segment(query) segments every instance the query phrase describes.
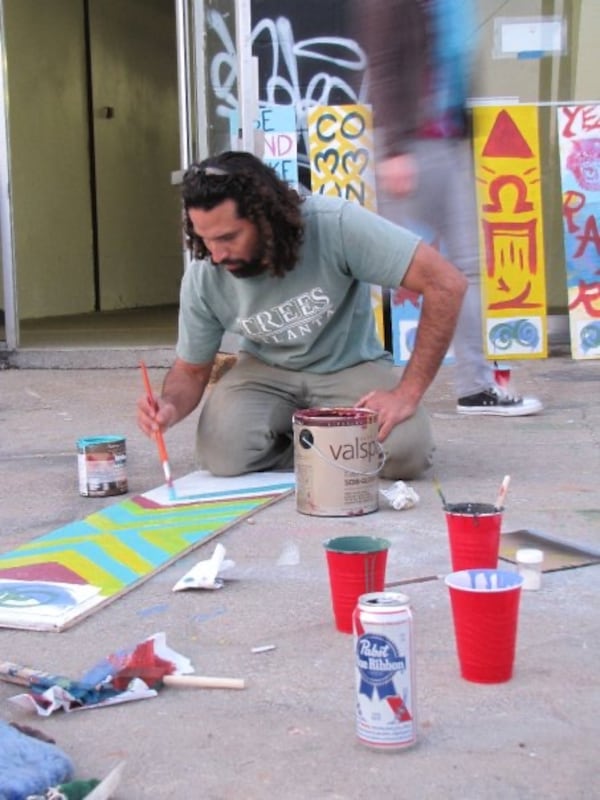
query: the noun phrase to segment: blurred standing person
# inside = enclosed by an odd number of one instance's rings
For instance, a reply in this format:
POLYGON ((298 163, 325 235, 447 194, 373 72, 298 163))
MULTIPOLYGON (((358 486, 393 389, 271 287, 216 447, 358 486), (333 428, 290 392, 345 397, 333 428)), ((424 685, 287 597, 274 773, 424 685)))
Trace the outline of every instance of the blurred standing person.
POLYGON ((365 49, 368 60, 369 99, 373 107, 377 147, 378 206, 380 215, 445 245, 448 259, 462 271, 469 283, 454 336, 456 409, 459 413, 510 416, 533 415, 542 409, 542 403, 535 397, 520 397, 495 381, 493 368, 484 355, 477 216, 467 100, 469 93, 475 48, 476 25, 473 3, 469 0, 355 0, 353 9, 357 40, 365 49))

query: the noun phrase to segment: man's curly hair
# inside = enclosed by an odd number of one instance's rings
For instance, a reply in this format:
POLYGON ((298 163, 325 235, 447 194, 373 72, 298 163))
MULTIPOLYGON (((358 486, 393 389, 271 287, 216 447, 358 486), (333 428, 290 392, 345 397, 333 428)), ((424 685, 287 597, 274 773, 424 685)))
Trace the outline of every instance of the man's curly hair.
POLYGON ((182 191, 183 207, 183 226, 187 247, 195 259, 211 258, 202 238, 195 234, 188 212, 190 208, 209 211, 228 199, 235 201, 239 218, 248 220, 256 225, 262 248, 261 265, 274 276, 281 277, 295 266, 303 237, 303 224, 300 207, 304 199, 286 183, 279 178, 276 171, 249 152, 227 151, 191 165, 184 174, 182 191))

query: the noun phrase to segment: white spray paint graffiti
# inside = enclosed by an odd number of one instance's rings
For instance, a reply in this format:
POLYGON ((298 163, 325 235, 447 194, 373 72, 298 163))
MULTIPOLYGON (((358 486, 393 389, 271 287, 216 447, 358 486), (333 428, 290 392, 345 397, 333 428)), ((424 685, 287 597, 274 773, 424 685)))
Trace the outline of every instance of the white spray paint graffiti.
POLYGON ((207 13, 207 30, 213 30, 217 34, 225 49, 213 57, 209 70, 209 84, 218 99, 221 103, 217 107, 217 115, 229 118, 237 106, 237 98, 233 91, 237 80, 237 69, 235 45, 223 15, 211 8, 207 13))
MULTIPOLYGON (((352 39, 333 36, 321 36, 295 42, 292 24, 288 18, 280 17, 275 20, 264 18, 253 28, 251 40, 253 44, 266 34, 269 46, 271 66, 266 80, 262 79, 259 89, 259 106, 277 105, 292 105, 295 109, 299 134, 304 151, 308 153, 307 111, 317 105, 364 103, 366 96, 365 72, 366 57, 361 47, 352 39), (315 69, 305 85, 301 84, 299 66, 314 61, 315 69), (345 72, 361 75, 360 89, 356 91, 341 75, 345 72)), ((215 32, 224 48, 212 58, 209 69, 210 87, 218 101, 216 111, 218 116, 228 118, 237 110, 237 98, 235 92, 237 76, 236 50, 234 40, 223 14, 213 9, 208 9, 206 19, 208 32, 215 32)), ((299 165, 308 169, 308 156, 299 152, 299 165)))

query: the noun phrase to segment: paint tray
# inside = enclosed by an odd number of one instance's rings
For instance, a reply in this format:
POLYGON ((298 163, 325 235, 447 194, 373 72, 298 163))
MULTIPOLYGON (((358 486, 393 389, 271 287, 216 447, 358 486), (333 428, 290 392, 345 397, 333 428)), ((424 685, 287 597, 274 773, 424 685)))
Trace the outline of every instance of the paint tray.
POLYGON ((524 529, 501 534, 500 538, 499 559, 513 563, 516 563, 516 551, 521 548, 540 548, 544 553, 543 572, 550 572, 586 566, 600 563, 600 551, 594 550, 540 533, 524 529))

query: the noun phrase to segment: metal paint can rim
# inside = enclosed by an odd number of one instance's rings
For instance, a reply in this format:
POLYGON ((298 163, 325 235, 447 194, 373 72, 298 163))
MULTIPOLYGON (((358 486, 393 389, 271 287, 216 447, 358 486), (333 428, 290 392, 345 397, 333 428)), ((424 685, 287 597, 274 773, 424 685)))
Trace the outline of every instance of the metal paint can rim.
POLYGON ((377 421, 378 413, 372 409, 364 408, 334 407, 313 407, 305 409, 297 410, 293 415, 293 423, 308 425, 325 426, 323 427, 363 424, 368 424, 377 421))
POLYGON ((125 442, 126 438, 125 436, 117 435, 102 435, 104 436, 85 437, 79 438, 76 442, 77 447, 82 447, 100 444, 116 443, 121 441, 125 442))

